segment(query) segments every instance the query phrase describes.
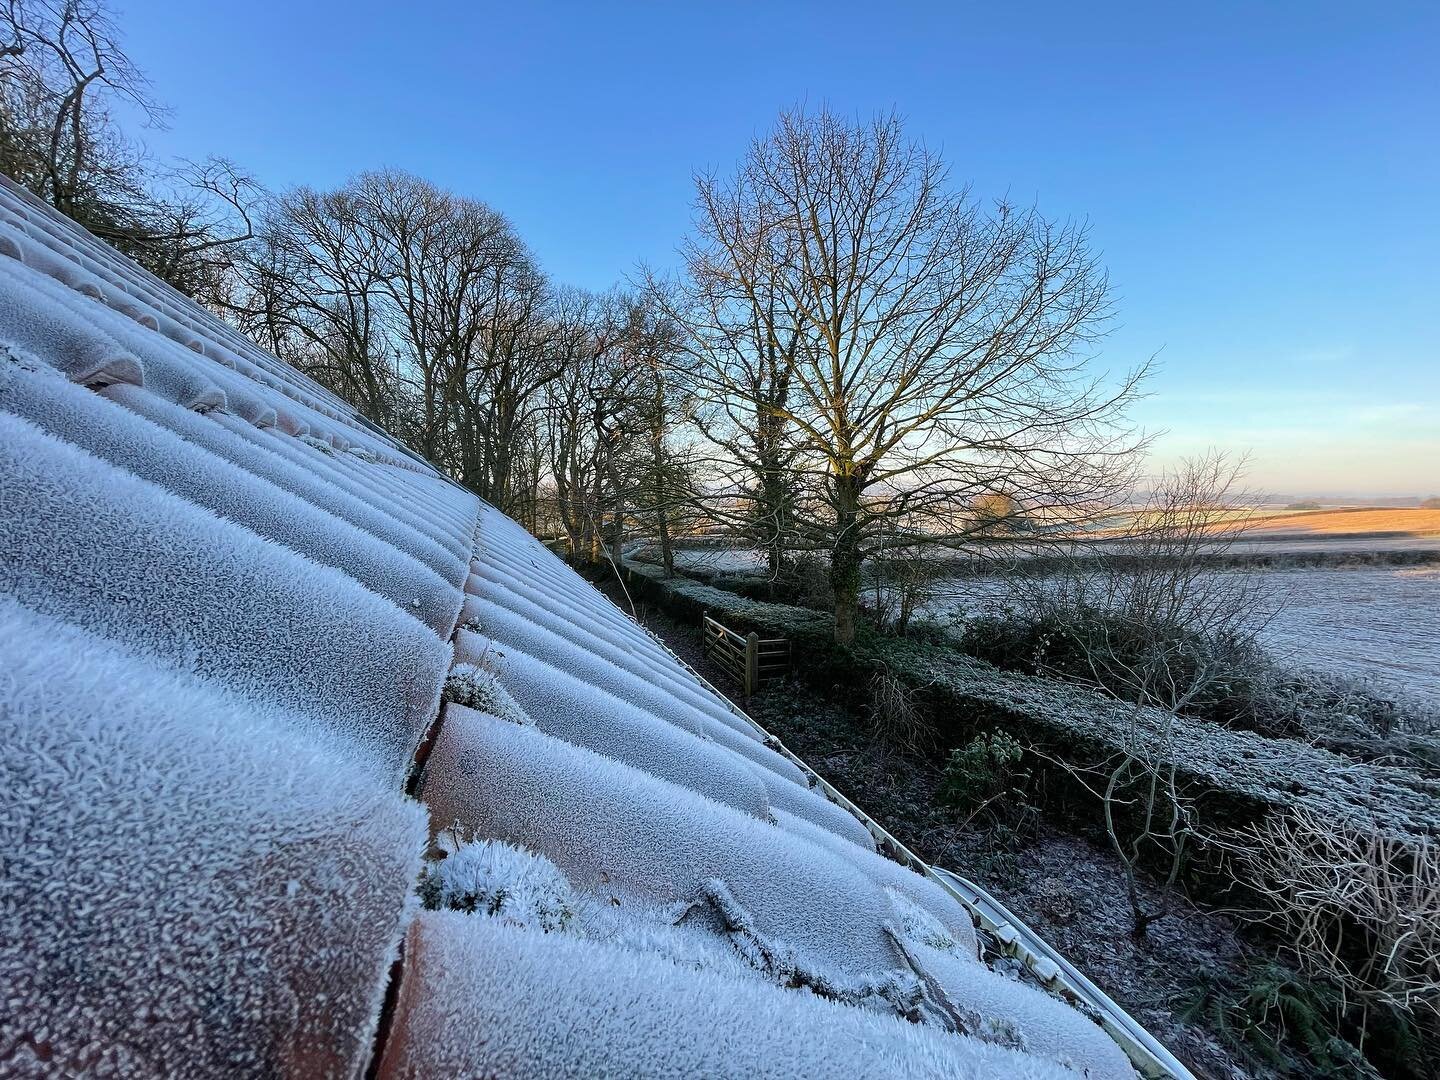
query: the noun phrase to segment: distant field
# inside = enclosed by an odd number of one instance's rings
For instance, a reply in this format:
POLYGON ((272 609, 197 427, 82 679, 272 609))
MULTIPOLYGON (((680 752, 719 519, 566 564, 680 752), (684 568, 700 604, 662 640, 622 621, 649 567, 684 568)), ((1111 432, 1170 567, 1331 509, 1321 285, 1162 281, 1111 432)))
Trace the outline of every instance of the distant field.
POLYGON ((1440 536, 1440 509, 1402 508, 1351 508, 1299 511, 1259 512, 1247 532, 1248 537, 1262 537, 1268 535, 1324 536, 1367 535, 1384 534, 1410 536, 1440 536))

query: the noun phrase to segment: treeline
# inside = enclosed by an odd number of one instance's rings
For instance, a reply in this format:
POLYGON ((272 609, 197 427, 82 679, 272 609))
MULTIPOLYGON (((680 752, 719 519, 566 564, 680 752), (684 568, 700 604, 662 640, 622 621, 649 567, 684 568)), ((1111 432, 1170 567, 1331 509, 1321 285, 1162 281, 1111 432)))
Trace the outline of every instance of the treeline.
POLYGON ((944 162, 890 114, 859 122, 827 112, 786 111, 729 174, 697 177, 694 224, 673 274, 648 273, 598 294, 551 282, 510 222, 493 208, 400 171, 365 172, 337 190, 266 193, 223 161, 163 171, 144 159, 111 117, 120 101, 160 115, 123 50, 108 12, 94 0, 31 0, 8 6, 9 45, 0 45, 0 163, 4 172, 239 326, 537 533, 563 537, 577 557, 618 559, 628 539, 653 539, 668 570, 675 535, 719 527, 762 550, 773 579, 808 566, 825 579, 839 641, 855 636, 864 566, 900 567, 931 545, 980 552, 1013 536, 1063 535, 1113 509, 1131 488, 1143 440, 1125 420, 1144 368, 1111 379, 1088 366, 1110 318, 1110 288, 1082 223, 1049 220, 1032 207, 981 200, 951 182, 944 162))

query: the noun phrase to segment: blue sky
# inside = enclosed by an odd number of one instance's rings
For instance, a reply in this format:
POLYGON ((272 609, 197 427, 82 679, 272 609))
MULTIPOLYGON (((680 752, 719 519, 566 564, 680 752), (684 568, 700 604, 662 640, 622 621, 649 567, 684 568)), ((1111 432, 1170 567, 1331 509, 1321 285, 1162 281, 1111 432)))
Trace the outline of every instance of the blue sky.
POLYGON ((1276 493, 1440 494, 1440 75, 1440 4, 1199 4, 493 3, 417 5, 251 1, 242 5, 120 0, 129 49, 173 111, 170 128, 143 136, 158 156, 226 154, 271 187, 336 185, 364 168, 398 165, 506 212, 555 279, 602 288, 643 260, 665 267, 689 221, 693 170, 729 167, 783 106, 806 100, 865 115, 894 106, 979 194, 1034 200, 1047 214, 1087 216, 1116 286, 1121 322, 1104 347, 1103 363, 1120 369, 1159 351, 1163 367, 1138 418, 1168 432, 1157 448, 1161 459, 1214 446, 1254 450, 1253 484, 1276 493))

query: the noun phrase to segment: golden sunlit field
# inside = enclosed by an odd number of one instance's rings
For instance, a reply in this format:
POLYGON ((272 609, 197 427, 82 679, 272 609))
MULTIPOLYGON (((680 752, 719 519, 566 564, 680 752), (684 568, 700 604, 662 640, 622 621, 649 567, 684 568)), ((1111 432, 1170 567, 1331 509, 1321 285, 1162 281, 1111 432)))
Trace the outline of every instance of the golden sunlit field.
MULTIPOLYGON (((1206 512, 1208 527, 1217 533, 1230 532, 1238 525, 1243 525, 1243 536, 1250 539, 1271 539, 1283 537, 1301 539, 1384 537, 1394 539, 1440 537, 1440 509, 1409 507, 1362 507, 1307 509, 1303 510, 1259 507, 1237 507, 1206 512)), ((1153 518, 1147 512, 1130 512, 1113 516, 1092 532, 1091 536, 1122 536, 1134 530, 1144 528, 1153 518)))
POLYGON ((1440 536, 1440 509, 1406 508, 1348 508, 1301 511, 1257 512, 1247 533, 1251 535, 1290 534, 1337 536, 1349 534, 1383 534, 1417 536, 1440 536))

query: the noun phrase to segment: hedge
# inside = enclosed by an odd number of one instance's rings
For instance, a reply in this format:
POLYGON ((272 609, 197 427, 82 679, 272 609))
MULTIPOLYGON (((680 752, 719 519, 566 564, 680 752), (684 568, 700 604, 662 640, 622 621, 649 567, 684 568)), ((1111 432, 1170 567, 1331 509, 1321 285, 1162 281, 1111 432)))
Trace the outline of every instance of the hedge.
POLYGON ((1036 676, 1006 672, 943 644, 862 633, 851 648, 833 643, 833 617, 821 611, 748 599, 680 576, 665 578, 661 567, 627 563, 627 580, 633 592, 652 600, 678 618, 698 622, 704 610, 736 631, 791 638, 800 675, 825 689, 857 687, 882 669, 919 694, 945 746, 960 746, 980 732, 1001 727, 1027 740, 1043 753, 1080 765, 1102 761, 1121 751, 1134 737, 1166 743, 1181 777, 1194 796, 1203 823, 1240 826, 1278 811, 1301 807, 1327 818, 1405 838, 1440 834, 1440 784, 1401 768, 1361 763, 1298 741, 1274 738, 1119 702, 1084 686, 1036 676))

